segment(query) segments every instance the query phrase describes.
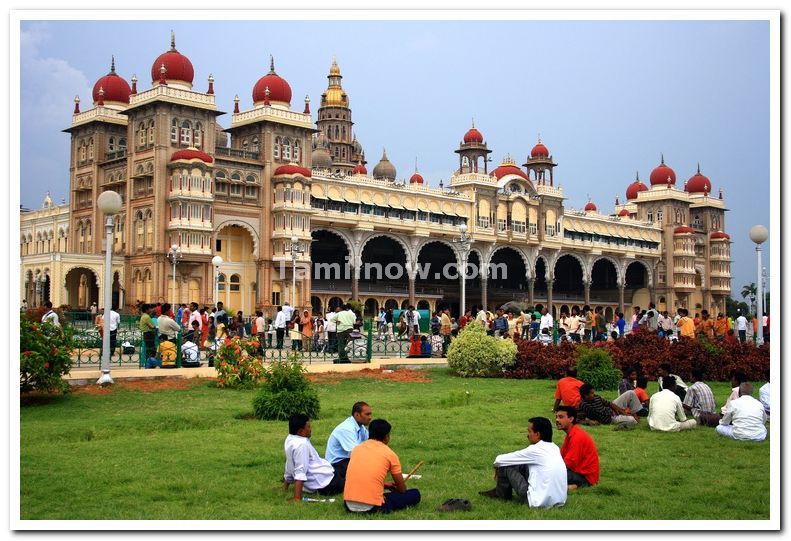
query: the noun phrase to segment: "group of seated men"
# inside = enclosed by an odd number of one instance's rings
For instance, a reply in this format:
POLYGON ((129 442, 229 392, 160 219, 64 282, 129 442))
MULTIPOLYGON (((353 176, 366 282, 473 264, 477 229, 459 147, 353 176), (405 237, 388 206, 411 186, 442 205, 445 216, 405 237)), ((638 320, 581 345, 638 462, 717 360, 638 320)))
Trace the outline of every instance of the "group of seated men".
POLYGON ((331 495, 343 493, 344 504, 347 511, 357 513, 392 512, 420 503, 420 492, 416 489, 407 489, 398 456, 389 446, 392 426, 384 419, 372 419, 372 410, 366 402, 356 402, 352 408, 352 414, 333 430, 327 442, 325 458, 321 458, 310 441, 312 431, 309 418, 302 414, 293 415, 289 420, 289 433, 284 444, 286 458, 283 487, 286 491, 294 483, 294 501, 303 501, 303 493, 317 493, 321 495, 331 495), (393 482, 385 482, 389 473, 393 482))

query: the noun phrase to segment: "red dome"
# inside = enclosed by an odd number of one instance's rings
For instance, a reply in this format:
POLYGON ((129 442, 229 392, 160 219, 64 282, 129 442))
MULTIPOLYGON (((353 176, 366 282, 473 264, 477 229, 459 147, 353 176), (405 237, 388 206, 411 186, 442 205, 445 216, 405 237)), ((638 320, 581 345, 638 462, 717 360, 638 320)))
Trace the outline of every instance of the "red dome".
POLYGON ((531 158, 536 158, 541 157, 545 158, 549 156, 549 152, 547 148, 543 143, 539 142, 539 143, 535 145, 531 151, 531 158))
POLYGON ((694 231, 691 227, 685 226, 679 226, 674 229, 674 234, 676 235, 690 233, 694 233, 694 231))
POLYGON ((670 177, 670 183, 675 186, 676 176, 673 169, 664 164, 663 156, 661 162, 650 174, 650 185, 667 185, 668 181, 668 177, 670 177))
POLYGON ((306 178, 311 178, 311 171, 307 169, 292 163, 283 165, 276 169, 273 176, 280 176, 293 175, 298 174, 306 178))
POLYGON ((165 77, 165 81, 182 81, 192 85, 194 77, 194 70, 192 64, 188 58, 177 51, 175 47, 175 38, 173 34, 171 36, 171 49, 157 57, 152 66, 151 70, 152 84, 156 84, 160 79, 160 71, 163 64, 166 68, 165 77))
POLYGON ((463 139, 464 143, 483 143, 484 139, 482 133, 473 126, 473 127, 466 132, 463 139))
POLYGON ((730 236, 726 233, 721 231, 718 231, 711 233, 710 237, 712 240, 721 239, 725 239, 729 240, 730 236))
POLYGON ((423 177, 417 172, 411 176, 410 180, 410 184, 421 184, 425 183, 423 177))
POLYGON ((291 88, 287 81, 275 73, 273 59, 271 59, 270 68, 270 72, 258 80, 253 89, 252 95, 254 104, 263 104, 266 99, 266 88, 269 87, 269 102, 281 102, 290 105, 292 94, 291 88))
POLYGON ((114 59, 111 66, 111 71, 106 75, 100 78, 94 85, 92 94, 94 103, 100 102, 99 89, 103 90, 102 100, 105 102, 119 102, 128 104, 131 91, 130 86, 125 79, 119 76, 115 71, 114 59))
POLYGON ((619 212, 618 216, 623 217, 628 217, 630 216, 630 212, 625 208, 619 212))
POLYGON ((180 160, 200 160, 206 163, 213 163, 213 159, 210 155, 195 148, 191 147, 190 148, 178 150, 172 156, 170 161, 172 162, 180 160))
POLYGON ((352 171, 352 175, 357 174, 367 175, 367 170, 364 165, 360 164, 357 164, 352 171))
POLYGON ((707 194, 711 192, 711 183, 707 177, 701 174, 699 169, 696 174, 691 177, 687 182, 685 186, 685 191, 689 193, 703 193, 707 194))
POLYGON ((587 211, 596 211, 597 209, 596 205, 592 202, 590 201, 585 205, 584 210, 587 211))
POLYGON ((648 187, 643 183, 639 180, 635 180, 634 182, 629 185, 626 191, 626 196, 627 200, 632 200, 637 198, 639 192, 647 191, 648 187))
POLYGON ((512 159, 507 158, 489 175, 495 176, 498 180, 502 178, 507 175, 516 175, 526 180, 529 180, 527 175, 520 168, 516 166, 512 159))

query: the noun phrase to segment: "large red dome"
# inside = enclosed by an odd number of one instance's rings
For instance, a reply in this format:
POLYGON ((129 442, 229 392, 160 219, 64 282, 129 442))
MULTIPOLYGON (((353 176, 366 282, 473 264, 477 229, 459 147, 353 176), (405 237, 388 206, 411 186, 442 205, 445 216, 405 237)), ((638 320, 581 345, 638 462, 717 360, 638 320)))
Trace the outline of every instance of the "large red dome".
POLYGON ((270 72, 258 80, 253 89, 252 95, 254 104, 256 105, 265 103, 266 97, 266 89, 269 88, 269 103, 276 102, 284 103, 290 105, 292 94, 291 88, 287 81, 275 73, 273 58, 270 65, 270 72))
POLYGON ((505 159, 503 163, 494 170, 490 175, 495 176, 498 180, 507 175, 517 175, 526 180, 529 180, 527 175, 520 168, 516 166, 514 162, 508 158, 505 159))
POLYGON ((716 231, 711 233, 710 238, 714 240, 720 239, 723 240, 729 240, 730 236, 726 233, 721 231, 716 231))
POLYGON ((175 37, 171 34, 171 49, 157 57, 152 66, 151 70, 152 84, 156 84, 160 79, 160 70, 164 64, 166 71, 164 76, 166 81, 175 81, 184 82, 192 85, 194 77, 194 71, 192 63, 188 58, 177 51, 175 47, 175 37))
POLYGON ((213 163, 213 158, 208 154, 193 147, 179 150, 172 155, 170 162, 181 160, 186 160, 188 161, 197 159, 207 163, 213 163))
POLYGON ((589 211, 597 211, 597 208, 595 204, 591 201, 590 201, 585 205, 584 209, 586 212, 589 211))
POLYGON ((625 208, 624 208, 619 212, 618 216, 621 217, 629 217, 630 215, 630 211, 625 208))
POLYGON ((545 145, 539 141, 533 148, 531 151, 531 158, 545 158, 549 156, 549 151, 545 145))
POLYGON ((685 191, 689 193, 702 193, 707 194, 711 192, 711 182, 707 177, 701 174, 699 168, 698 169, 697 173, 688 180, 685 186, 685 191))
POLYGON ((671 167, 666 166, 662 157, 661 163, 650 173, 650 183, 652 186, 657 185, 668 185, 668 177, 670 177, 670 184, 675 185, 676 177, 675 173, 671 167))
POLYGON ((103 93, 102 100, 105 102, 118 102, 128 104, 131 91, 130 86, 125 79, 121 77, 115 72, 114 58, 111 65, 111 71, 106 75, 100 78, 94 85, 92 94, 94 103, 100 102, 99 90, 102 89, 103 93))
POLYGON ((483 143, 484 139, 482 133, 473 126, 473 127, 468 130, 465 134, 463 139, 464 143, 483 143))
POLYGON ((425 183, 423 178, 420 174, 416 172, 410 178, 410 184, 421 184, 425 183))
POLYGON ((367 175, 367 170, 363 164, 359 163, 355 166, 352 171, 352 175, 357 174, 367 175))
POLYGON ((639 192, 647 191, 648 187, 638 179, 637 179, 627 187, 626 194, 627 200, 632 200, 637 198, 639 192))

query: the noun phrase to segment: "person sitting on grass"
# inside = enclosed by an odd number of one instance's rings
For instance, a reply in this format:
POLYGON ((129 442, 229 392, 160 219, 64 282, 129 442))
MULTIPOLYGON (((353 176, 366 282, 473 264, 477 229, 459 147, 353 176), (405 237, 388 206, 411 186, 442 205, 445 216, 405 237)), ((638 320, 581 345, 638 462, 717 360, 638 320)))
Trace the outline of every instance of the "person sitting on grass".
POLYGON ((741 441, 763 441, 767 435, 765 424, 767 418, 763 404, 752 396, 753 390, 752 385, 746 381, 739 385, 739 398, 731 401, 726 412, 716 428, 717 434, 741 441))
POLYGON ((541 332, 535 339, 535 340, 543 345, 547 345, 552 343, 552 337, 550 333, 550 328, 544 328, 541 332))
POLYGON ((431 357, 443 357, 444 342, 444 338, 439 334, 439 330, 435 330, 431 338, 431 357))
POLYGON ((666 376, 662 378, 663 389, 651 396, 649 406, 648 424, 651 430, 666 432, 677 432, 694 428, 697 424, 694 419, 687 419, 680 399, 675 391, 676 385, 674 376, 666 376))
POLYGON ((555 413, 562 401, 564 405, 576 407, 579 403, 581 397, 579 391, 584 382, 576 378, 577 372, 575 366, 569 366, 566 370, 566 376, 558 381, 556 386, 555 399, 553 410, 555 413))
POLYGON ((343 495, 345 508, 350 512, 361 513, 384 512, 388 513, 418 504, 421 498, 420 492, 416 489, 407 489, 402 474, 401 464, 398 456, 389 446, 392 427, 385 419, 372 420, 369 426, 369 439, 354 448, 351 452, 343 495), (389 472, 393 482, 384 482, 389 472), (386 494, 384 488, 391 489, 386 494))
MULTIPOLYGON (((192 368, 201 366, 199 355, 199 349, 197 345, 194 341, 194 334, 190 332, 185 335, 185 340, 181 347, 182 353, 182 367, 192 368)), ((197 321, 193 321, 192 324, 197 326, 197 321)))
POLYGON ((598 484, 600 473, 600 463, 597 448, 591 437, 577 425, 578 410, 572 406, 562 406, 557 409, 556 418, 556 427, 566 433, 561 449, 561 454, 567 470, 567 482, 569 491, 598 484))
POLYGON ((351 451, 358 445, 369 438, 368 426, 371 421, 372 415, 371 407, 367 403, 360 401, 353 404, 351 415, 333 429, 327 442, 325 457, 332 466, 336 474, 341 481, 341 487, 344 484, 351 451))
POLYGON ((163 334, 160 337, 160 342, 158 352, 159 367, 164 368, 174 368, 176 365, 177 351, 176 344, 169 339, 167 335, 163 334))
POLYGON ((426 335, 421 335, 420 337, 421 357, 431 357, 431 343, 426 335))
POLYGON ((293 414, 289 420, 289 435, 285 438, 284 447, 286 460, 283 481, 283 489, 288 490, 290 484, 294 483, 294 495, 293 500, 297 502, 302 500, 304 492, 317 492, 322 495, 331 495, 340 493, 343 489, 343 483, 327 460, 321 458, 311 443, 312 428, 308 416, 303 414, 293 414))
POLYGON ((703 370, 697 367, 691 370, 693 384, 687 389, 687 393, 683 402, 684 410, 692 415, 695 420, 701 425, 708 426, 717 426, 719 423, 720 416, 716 411, 716 405, 714 396, 712 390, 703 380, 703 370))
POLYGON ((484 496, 498 499, 511 500, 513 490, 521 502, 531 507, 546 508, 565 505, 567 496, 566 467, 558 447, 552 441, 552 426, 550 420, 543 417, 535 417, 528 420, 527 438, 530 445, 524 449, 496 456, 494 463, 496 487, 487 491, 478 492, 484 496))
POLYGON ((658 376, 657 381, 660 391, 663 389, 662 380, 665 376, 671 376, 675 378, 676 388, 676 392, 681 400, 683 401, 687 387, 687 384, 678 375, 671 373, 672 368, 669 363, 661 363, 657 372, 658 376))
POLYGON ((417 335, 413 335, 409 338, 410 344, 407 357, 410 358, 416 358, 422 356, 422 350, 420 337, 417 335))
POLYGON ((730 374, 730 379, 732 390, 724 405, 721 409, 721 414, 724 415, 727 411, 731 402, 739 398, 739 390, 741 383, 747 382, 746 374, 741 370, 732 370, 730 374))
POLYGON ((627 366, 622 370, 623 378, 619 384, 619 388, 618 389, 620 395, 630 390, 635 391, 635 384, 637 377, 637 370, 631 367, 627 366))
POLYGON ((639 418, 636 412, 643 408, 634 391, 627 391, 611 402, 604 399, 596 394, 592 384, 586 383, 580 387, 580 394, 581 398, 578 408, 585 415, 586 419, 582 424, 615 424, 615 429, 632 428, 638 424, 639 418))
POLYGON ((648 379, 644 376, 638 376, 636 381, 636 385, 634 391, 638 399, 641 403, 643 407, 638 413, 639 416, 644 417, 648 415, 649 397, 646 391, 648 383, 648 379))

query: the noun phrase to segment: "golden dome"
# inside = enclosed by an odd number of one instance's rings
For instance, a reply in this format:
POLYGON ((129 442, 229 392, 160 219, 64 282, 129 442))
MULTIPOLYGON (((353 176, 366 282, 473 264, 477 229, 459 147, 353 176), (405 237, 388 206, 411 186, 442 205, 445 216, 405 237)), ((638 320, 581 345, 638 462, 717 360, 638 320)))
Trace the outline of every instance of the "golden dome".
POLYGON ((326 92, 322 94, 322 106, 338 106, 347 107, 348 105, 347 96, 344 90, 339 86, 330 86, 326 92))
POLYGON ((340 70, 335 58, 333 56, 333 62, 330 71, 329 75, 332 76, 341 76, 340 70))

